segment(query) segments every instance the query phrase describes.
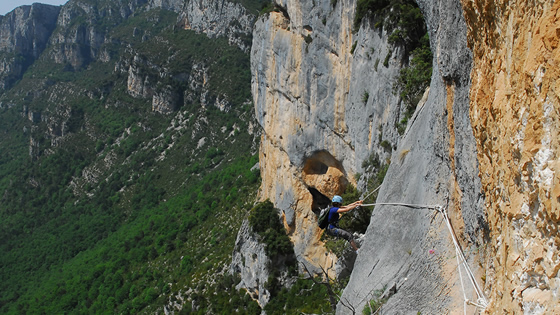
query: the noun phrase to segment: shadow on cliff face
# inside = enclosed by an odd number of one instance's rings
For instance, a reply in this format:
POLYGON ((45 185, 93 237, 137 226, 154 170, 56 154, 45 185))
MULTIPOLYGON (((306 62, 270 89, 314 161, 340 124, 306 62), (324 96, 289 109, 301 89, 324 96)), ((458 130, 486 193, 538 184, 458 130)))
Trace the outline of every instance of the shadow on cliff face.
MULTIPOLYGON (((304 160, 302 172, 302 177, 307 188, 312 197, 311 210, 318 216, 320 211, 331 204, 331 198, 335 195, 342 195, 346 197, 348 191, 357 192, 349 182, 341 163, 328 152, 324 150, 315 152, 304 160)), ((353 269, 356 257, 355 253, 346 240, 335 238, 324 234, 321 238, 325 243, 326 250, 337 256, 337 261, 334 267, 337 279, 344 279, 349 277, 353 269)), ((350 194, 347 199, 357 199, 359 195, 354 196, 350 194)), ((350 215, 346 221, 354 221, 353 215, 350 215)))
POLYGON ((324 195, 316 189, 312 187, 308 187, 308 190, 311 194, 313 198, 312 209, 313 212, 317 214, 321 211, 319 210, 326 208, 330 203, 330 199, 326 196, 324 195))
POLYGON ((344 192, 349 183, 341 163, 336 159, 328 151, 322 150, 314 153, 305 159, 303 165, 302 174, 303 180, 313 198, 312 211, 318 213, 323 208, 330 204, 330 198, 336 194, 340 194, 344 192))

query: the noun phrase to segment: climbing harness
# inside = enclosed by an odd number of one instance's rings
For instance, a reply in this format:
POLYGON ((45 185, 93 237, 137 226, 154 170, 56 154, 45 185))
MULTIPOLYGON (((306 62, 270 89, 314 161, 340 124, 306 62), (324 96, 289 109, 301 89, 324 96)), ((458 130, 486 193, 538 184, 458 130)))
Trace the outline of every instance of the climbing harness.
POLYGON ((447 228, 451 236, 455 248, 459 274, 464 300, 464 314, 467 314, 467 304, 483 309, 487 309, 488 302, 482 290, 476 280, 469 266, 452 227, 451 222, 447 213, 446 207, 439 205, 425 205, 401 203, 374 203, 370 204, 363 204, 362 207, 369 206, 383 205, 396 206, 401 206, 415 208, 429 209, 438 211, 443 217, 447 228), (461 270, 461 265, 462 265, 477 295, 477 301, 472 301, 467 298, 463 277, 461 270))

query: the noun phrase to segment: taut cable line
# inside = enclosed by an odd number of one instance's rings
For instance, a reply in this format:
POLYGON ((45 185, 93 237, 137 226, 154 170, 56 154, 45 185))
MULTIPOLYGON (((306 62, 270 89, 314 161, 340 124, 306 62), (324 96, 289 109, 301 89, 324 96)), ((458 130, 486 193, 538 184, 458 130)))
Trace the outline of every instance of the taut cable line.
MULTIPOLYGON (((462 249, 458 241, 445 207, 441 205, 427 205, 403 203, 373 203, 369 204, 363 204, 361 207, 382 205, 387 206, 400 206, 421 209, 429 209, 438 211, 444 219, 445 223, 453 242, 455 248, 459 274, 459 278, 461 283, 464 299, 464 312, 466 315, 466 310, 467 304, 472 305, 478 308, 485 309, 487 308, 488 304, 487 298, 485 296, 483 291, 477 282, 471 269, 468 264, 462 249), (468 299, 466 293, 463 277, 461 270, 461 265, 464 268, 468 278, 478 297, 476 302, 468 299)), ((379 187, 368 195, 368 196, 377 190, 379 187)))

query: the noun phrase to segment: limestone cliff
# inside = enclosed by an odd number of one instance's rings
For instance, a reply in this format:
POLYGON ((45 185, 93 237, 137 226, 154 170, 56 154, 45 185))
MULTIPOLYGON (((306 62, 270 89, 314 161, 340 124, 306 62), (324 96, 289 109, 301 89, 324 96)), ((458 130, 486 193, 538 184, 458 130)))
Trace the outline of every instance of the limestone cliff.
POLYGON ((109 42, 108 32, 110 28, 109 25, 117 25, 125 20, 146 3, 146 0, 120 1, 100 1, 96 3, 80 0, 70 1, 63 7, 57 21, 58 30, 50 37, 49 44, 51 48, 48 52, 47 57, 57 63, 71 65, 75 70, 86 66, 94 60, 100 60, 109 61, 110 57, 110 52, 106 50, 102 49, 104 43, 109 42), (81 21, 78 24, 78 17, 81 21))
POLYGON ((354 34, 352 30, 355 1, 329 2, 285 1, 278 3, 277 11, 261 16, 255 26, 252 50, 253 93, 258 121, 263 129, 260 154, 262 183, 261 199, 269 199, 281 210, 296 252, 302 261, 316 267, 320 265, 326 269, 333 268, 335 256, 326 255, 320 241, 320 231, 317 226, 315 211, 335 194, 343 192, 348 183, 356 184, 355 174, 362 171, 362 161, 374 152, 386 158, 388 154, 379 144, 383 139, 395 145, 400 139, 395 127, 401 111, 399 98, 392 93, 392 83, 401 66, 402 52, 392 51, 387 44, 385 32, 366 27, 354 34), (388 59, 387 66, 380 65, 379 60, 388 59))
POLYGON ((490 228, 489 242, 487 246, 486 277, 491 300, 490 313, 503 313, 507 310, 514 313, 537 314, 559 314, 560 265, 558 225, 560 221, 560 164, 558 159, 560 123, 559 119, 560 99, 560 49, 558 44, 560 31, 560 3, 556 1, 525 2, 487 1, 462 1, 468 28, 468 42, 474 56, 474 65, 471 75, 472 80, 470 116, 477 145, 482 185, 485 196, 485 208, 490 228))
POLYGON ((258 301, 260 305, 266 305, 270 299, 270 295, 265 286, 269 276, 269 272, 267 267, 270 263, 270 258, 266 256, 265 248, 265 244, 259 241, 258 236, 250 228, 248 220, 245 220, 239 230, 235 245, 235 249, 233 255, 231 267, 231 272, 240 275, 241 281, 236 287, 247 289, 252 298, 258 301))
POLYGON ((236 289, 246 289, 250 296, 262 306, 265 306, 270 300, 275 290, 270 277, 277 277, 276 279, 281 286, 286 286, 294 280, 290 275, 288 258, 293 259, 291 256, 286 256, 268 257, 266 248, 268 245, 263 242, 263 238, 250 226, 249 220, 245 219, 243 222, 237 236, 230 269, 231 273, 240 275, 241 281, 236 285, 236 289))
POLYGON ((210 0, 196 1, 174 0, 148 0, 148 8, 161 8, 179 13, 178 24, 185 29, 191 29, 197 32, 205 33, 208 37, 213 38, 223 36, 227 37, 230 43, 239 47, 248 53, 251 45, 251 34, 256 12, 249 12, 242 4, 235 1, 218 1, 210 0))
POLYGON ((251 40, 250 36, 255 18, 254 13, 248 12, 241 4, 227 1, 204 0, 202 1, 186 1, 184 7, 180 12, 180 23, 186 29, 192 29, 198 32, 205 33, 208 37, 213 38, 221 36, 227 37, 230 43, 239 47, 248 53, 251 45, 251 40))
POLYGON ((39 57, 46 47, 48 40, 56 25, 56 21, 60 8, 55 6, 45 5, 37 3, 30 6, 20 6, 4 16, 0 16, 0 91, 10 88, 14 82, 20 79, 24 72, 30 64, 39 57))
MULTIPOLYGON (((393 156, 391 165, 379 194, 377 202, 397 202, 421 205, 441 205, 446 207, 457 235, 467 255, 468 262, 479 282, 481 273, 477 248, 483 243, 482 236, 485 225, 481 187, 477 166, 475 141, 469 117, 469 95, 472 55, 466 44, 466 26, 461 5, 452 1, 419 1, 430 36, 430 43, 434 56, 432 79, 426 103, 418 107, 406 133, 393 156)), ((458 312, 463 310, 463 293, 471 300, 477 300, 469 284, 462 286, 451 238, 442 218, 437 212, 424 207, 410 208, 395 206, 376 207, 353 273, 339 305, 339 311, 346 314, 352 306, 360 311, 366 302, 374 298, 373 293, 389 285, 397 290, 382 308, 389 313, 405 313, 420 312, 425 313, 458 312)), ((468 312, 475 311, 474 307, 468 306, 468 312)))
MULTIPOLYGON (((393 51, 390 67, 379 69, 372 61, 388 53, 386 38, 365 20, 357 32, 351 31, 356 1, 277 1, 278 10, 260 18, 256 23, 252 53, 253 91, 258 119, 263 129, 261 149, 262 198, 270 198, 281 211, 297 252, 305 263, 330 267, 334 258, 323 253, 313 211, 325 198, 341 191, 348 182, 356 183, 355 173, 363 172, 360 164, 372 153, 388 155, 380 147, 380 134, 392 144, 391 164, 377 202, 444 206, 476 281, 484 288, 480 301, 488 300, 487 313, 519 312, 538 314, 558 312, 558 272, 560 268, 558 231, 560 194, 558 178, 558 70, 559 4, 552 1, 524 2, 449 0, 430 1, 418 0, 429 32, 431 49, 434 55, 432 80, 426 100, 419 104, 402 138, 396 132, 395 123, 401 115, 400 100, 389 91, 399 67, 398 51, 393 51)), ((389 286, 392 296, 382 308, 386 313, 409 313, 474 312, 481 309, 464 302, 479 299, 470 283, 462 283, 450 234, 441 215, 433 209, 386 205, 376 207, 348 285, 337 308, 338 313, 360 312, 377 291, 389 286)))

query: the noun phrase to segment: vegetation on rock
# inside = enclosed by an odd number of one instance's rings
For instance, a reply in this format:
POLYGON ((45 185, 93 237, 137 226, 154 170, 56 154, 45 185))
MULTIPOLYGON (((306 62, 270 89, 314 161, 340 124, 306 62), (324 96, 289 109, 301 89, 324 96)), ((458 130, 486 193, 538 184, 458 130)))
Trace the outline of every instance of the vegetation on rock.
MULTIPOLYGON (((414 1, 410 0, 358 0, 354 24, 355 29, 359 28, 364 18, 376 19, 375 27, 385 29, 389 35, 388 41, 391 45, 404 48, 405 64, 409 65, 402 68, 398 78, 394 85, 394 91, 400 95, 405 104, 403 116, 397 126, 399 134, 403 134, 409 119, 412 115, 425 90, 429 86, 432 72, 432 61, 433 57, 430 48, 429 38, 422 13, 414 1)), ((388 53, 382 65, 388 68, 390 55, 388 53)))
POLYGON ((250 211, 249 222, 252 229, 261 237, 262 241, 265 245, 265 250, 268 257, 274 261, 280 256, 288 258, 287 263, 288 266, 294 266, 296 262, 292 244, 281 221, 271 201, 267 200, 258 204, 250 211))
MULTIPOLYGON (((251 170, 256 163, 257 134, 252 131, 253 109, 250 103, 250 77, 249 56, 223 39, 210 39, 202 34, 175 28, 177 13, 155 9, 138 12, 118 23, 101 19, 107 39, 98 49, 107 52, 108 59, 91 58, 78 67, 56 62, 49 57, 57 54, 57 46, 49 46, 43 56, 28 68, 23 77, 11 89, 3 91, 0 102, 11 105, 0 107, 0 148, 0 266, 0 313, 116 313, 129 314, 162 312, 164 307, 172 308, 176 301, 184 313, 260 313, 260 307, 246 293, 235 290, 238 279, 227 274, 237 231, 254 200, 259 183, 259 170, 251 170), (131 64, 142 77, 145 88, 156 92, 169 88, 178 95, 177 107, 167 115, 152 111, 152 95, 135 95, 128 84, 131 64), (202 69, 207 80, 196 87, 196 69, 202 69), (215 105, 220 100, 227 100, 227 110, 220 110, 215 105)), ((76 27, 88 21, 82 20, 68 26, 76 27)), ((68 45, 81 51, 83 47, 68 45)))

